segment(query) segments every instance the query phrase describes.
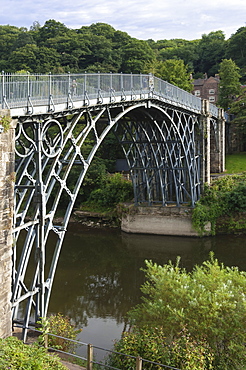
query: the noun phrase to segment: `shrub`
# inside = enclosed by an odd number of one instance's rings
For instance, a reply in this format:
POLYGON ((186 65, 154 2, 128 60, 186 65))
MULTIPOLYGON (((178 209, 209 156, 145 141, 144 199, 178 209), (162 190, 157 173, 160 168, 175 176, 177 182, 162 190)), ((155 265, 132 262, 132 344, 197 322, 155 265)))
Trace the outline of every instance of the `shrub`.
POLYGON ((63 366, 57 356, 49 355, 47 351, 42 347, 40 347, 36 344, 30 345, 26 345, 15 337, 10 337, 6 339, 0 339, 0 369, 3 370, 9 369, 14 370, 66 370, 66 367, 63 366))
MULTIPOLYGON (((69 318, 62 315, 62 314, 58 313, 47 318, 43 318, 40 323, 41 325, 41 331, 43 331, 43 335, 41 337, 41 342, 44 343, 44 335, 48 333, 54 334, 54 335, 66 338, 75 340, 77 335, 81 331, 76 329, 71 323, 69 318)), ((67 351, 73 352, 75 345, 74 343, 65 339, 56 337, 54 336, 48 335, 48 347, 50 347, 64 351, 69 352, 67 351)))
MULTIPOLYGON (((182 361, 186 358, 186 351, 190 352, 194 343, 199 343, 197 356, 202 352, 201 348, 207 348, 208 358, 213 357, 213 368, 217 370, 242 369, 246 361, 246 272, 241 272, 235 267, 229 268, 220 263, 211 255, 210 260, 204 262, 201 266, 196 266, 190 274, 184 269, 179 268, 179 264, 174 265, 171 263, 161 266, 146 260, 146 270, 145 270, 147 281, 142 287, 143 296, 143 303, 134 308, 130 314, 133 325, 133 334, 137 333, 139 328, 146 328, 162 330, 165 344, 178 343, 179 353, 182 353, 181 348, 185 351, 182 361), (185 327, 188 333, 183 343, 180 333, 185 327)), ((141 347, 148 346, 148 335, 141 347)), ((137 352, 134 347, 134 354, 137 352)))
POLYGON ((97 204, 102 207, 113 207, 118 203, 126 201, 132 199, 133 195, 133 191, 132 182, 125 179, 120 173, 116 173, 112 175, 108 175, 107 180, 105 186, 92 192, 90 197, 89 202, 97 204))
MULTIPOLYGON (((133 369, 136 365, 136 359, 131 356, 139 356, 153 362, 176 367, 183 370, 197 370, 212 369, 213 356, 209 347, 205 341, 196 341, 190 336, 185 328, 179 333, 176 339, 171 342, 168 341, 161 327, 142 327, 144 328, 134 327, 133 331, 129 332, 125 332, 120 340, 116 342, 114 348, 117 354, 113 353, 109 356, 108 365, 121 369, 133 369), (129 354, 129 356, 118 355, 119 353, 129 354)), ((146 361, 144 364, 144 369, 157 369, 156 365, 146 361)))
POLYGON ((201 199, 197 202, 192 214, 192 222, 195 229, 202 235, 205 233, 205 226, 209 221, 211 224, 211 232, 214 236, 218 220, 223 216, 235 216, 239 212, 246 212, 246 187, 245 183, 246 179, 246 173, 240 175, 226 176, 220 178, 214 181, 210 186, 206 185, 201 199))

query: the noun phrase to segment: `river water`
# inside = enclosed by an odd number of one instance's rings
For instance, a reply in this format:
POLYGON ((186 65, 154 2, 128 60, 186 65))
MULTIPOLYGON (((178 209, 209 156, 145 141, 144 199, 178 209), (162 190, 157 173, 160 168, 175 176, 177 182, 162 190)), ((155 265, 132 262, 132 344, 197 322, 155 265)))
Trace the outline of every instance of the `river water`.
POLYGON ((53 287, 49 309, 49 313, 61 313, 70 317, 77 327, 83 329, 77 338, 86 343, 91 343, 95 346, 111 349, 114 341, 119 338, 124 327, 127 323, 126 314, 129 309, 141 301, 141 294, 140 287, 144 280, 144 272, 140 269, 145 267, 145 260, 151 260, 160 264, 164 264, 171 260, 175 263, 177 256, 181 257, 180 265, 190 271, 195 264, 199 264, 209 257, 209 252, 213 251, 218 260, 229 266, 237 266, 242 270, 246 270, 246 235, 236 236, 230 235, 201 238, 178 237, 162 236, 127 234, 116 229, 103 229, 87 228, 78 224, 70 224, 61 253, 53 287))

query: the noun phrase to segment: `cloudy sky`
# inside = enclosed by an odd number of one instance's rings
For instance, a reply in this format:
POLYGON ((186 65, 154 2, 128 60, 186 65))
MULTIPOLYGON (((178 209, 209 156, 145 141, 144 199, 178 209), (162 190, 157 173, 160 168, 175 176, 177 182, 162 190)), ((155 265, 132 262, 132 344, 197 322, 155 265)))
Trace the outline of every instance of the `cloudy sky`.
POLYGON ((109 24, 118 30, 125 31, 131 36, 140 39, 151 39, 156 40, 176 38, 182 38, 188 40, 192 40, 201 38, 202 34, 207 34, 212 31, 222 30, 228 39, 239 27, 246 26, 246 0, 240 0, 154 0, 150 1, 144 0, 59 0, 0 0, 0 25, 10 24, 19 27, 25 27, 29 29, 33 22, 38 21, 42 26, 46 20, 53 19, 63 23, 70 28, 79 28, 82 26, 88 26, 93 23, 102 22, 109 24))

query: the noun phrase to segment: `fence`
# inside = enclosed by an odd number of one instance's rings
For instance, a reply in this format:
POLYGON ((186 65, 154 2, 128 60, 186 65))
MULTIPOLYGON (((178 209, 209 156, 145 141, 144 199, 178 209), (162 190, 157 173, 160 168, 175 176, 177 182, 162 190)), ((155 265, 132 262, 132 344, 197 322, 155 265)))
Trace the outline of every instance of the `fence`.
MULTIPOLYGON (((56 75, 48 74, 44 75, 40 74, 7 74, 3 72, 0 75, 0 102, 2 109, 10 109, 24 107, 26 108, 26 114, 30 114, 33 106, 46 105, 49 111, 53 110, 56 104, 65 103, 67 107, 72 107, 75 101, 83 101, 85 105, 89 105, 92 99, 96 99, 98 104, 103 103, 104 99, 108 98, 111 102, 115 101, 116 97, 120 97, 120 101, 139 98, 156 97, 159 99, 171 102, 175 105, 181 106, 192 111, 200 113, 202 108, 202 102, 200 98, 177 87, 150 74, 140 74, 102 73, 64 74, 56 75)), ((217 118, 218 115, 218 108, 210 103, 210 113, 217 118)))
MULTIPOLYGON (((165 369, 180 370, 178 368, 156 362, 141 358, 140 356, 134 356, 114 351, 96 346, 76 340, 71 339, 60 336, 50 333, 43 333, 43 332, 33 328, 27 328, 31 331, 39 334, 44 336, 44 346, 46 349, 74 357, 79 359, 85 362, 85 366, 86 370, 93 370, 93 366, 96 365, 98 370, 99 367, 103 369, 123 370, 112 366, 106 363, 95 361, 94 356, 94 350, 100 350, 104 352, 105 356, 109 354, 114 354, 114 355, 133 359, 135 363, 135 370, 144 370, 144 365, 149 364, 153 365, 152 369, 161 369, 159 368, 165 369), (83 347, 86 349, 86 357, 70 352, 65 351, 52 347, 48 345, 48 337, 50 336, 69 342, 73 345, 83 347)), ((130 368, 133 369, 133 367, 130 368)))

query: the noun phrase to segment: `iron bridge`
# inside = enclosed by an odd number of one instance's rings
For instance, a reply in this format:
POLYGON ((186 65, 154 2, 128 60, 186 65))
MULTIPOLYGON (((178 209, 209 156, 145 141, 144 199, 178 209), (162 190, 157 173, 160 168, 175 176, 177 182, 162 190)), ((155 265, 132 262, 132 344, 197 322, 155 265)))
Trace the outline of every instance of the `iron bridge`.
POLYGON ((211 127, 216 139, 221 112, 216 106, 207 103, 206 107, 201 99, 151 75, 113 74, 76 74, 58 75, 6 74, 2 73, 0 77, 0 97, 2 109, 8 109, 15 122, 15 159, 16 165, 12 298, 13 320, 22 322, 24 336, 29 323, 46 316, 54 277, 62 244, 73 207, 87 171, 98 149, 109 132, 113 131, 124 152, 133 184, 135 203, 158 204, 165 206, 172 203, 178 206, 185 204, 193 206, 200 196, 201 187, 206 178, 205 158, 207 130, 203 127, 211 127), (56 238, 51 262, 46 260, 46 242, 51 234, 56 238), (62 198, 64 204, 62 214, 58 206, 62 198), (59 225, 55 223, 58 215, 62 220, 59 225), (91 144, 90 150, 87 144, 89 140, 91 144))

